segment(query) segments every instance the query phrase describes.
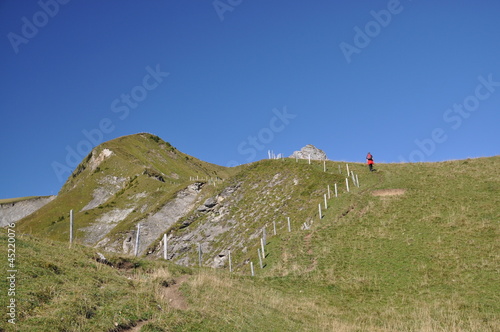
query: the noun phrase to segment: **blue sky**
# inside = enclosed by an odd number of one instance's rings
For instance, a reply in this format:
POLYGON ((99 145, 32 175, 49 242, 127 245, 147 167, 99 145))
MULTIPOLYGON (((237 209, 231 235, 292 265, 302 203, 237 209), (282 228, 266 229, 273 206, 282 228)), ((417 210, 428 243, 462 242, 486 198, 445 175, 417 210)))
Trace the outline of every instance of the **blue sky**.
POLYGON ((57 194, 77 159, 82 160, 89 147, 120 136, 143 132, 154 133, 184 152, 203 160, 222 165, 242 164, 266 158, 268 150, 287 155, 310 143, 324 150, 331 160, 363 161, 367 151, 371 151, 376 162, 400 162, 437 161, 499 155, 498 125, 500 118, 500 1, 426 1, 422 0, 346 1, 250 0, 164 1, 106 1, 52 0, 30 1, 4 0, 0 2, 0 97, 2 153, 0 198, 57 194))

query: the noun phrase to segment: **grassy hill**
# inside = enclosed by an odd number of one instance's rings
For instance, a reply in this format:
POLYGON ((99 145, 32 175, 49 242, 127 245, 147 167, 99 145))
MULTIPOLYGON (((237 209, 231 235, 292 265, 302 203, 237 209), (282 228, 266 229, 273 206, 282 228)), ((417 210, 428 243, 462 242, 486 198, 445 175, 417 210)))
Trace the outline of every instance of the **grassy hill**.
MULTIPOLYGON (((350 169, 359 175, 360 187, 354 187, 350 179, 351 192, 347 193, 345 187, 345 163, 327 162, 327 172, 323 172, 323 163, 296 162, 292 160, 267 160, 230 170, 212 169, 225 181, 206 188, 203 197, 223 197, 218 211, 201 212, 194 209, 169 231, 179 239, 192 229, 211 223, 231 227, 227 233, 199 238, 210 244, 210 255, 231 247, 234 272, 229 273, 227 260, 221 269, 182 267, 161 259, 158 246, 153 248, 154 253, 143 259, 117 254, 105 253, 112 266, 96 262, 97 250, 78 245, 69 250, 67 244, 19 234, 30 228, 23 222, 17 229, 17 277, 18 329, 25 331, 135 331, 169 331, 496 331, 500 330, 500 178, 497 174, 500 158, 494 157, 436 163, 401 164, 378 164, 378 172, 370 173, 363 164, 349 164, 350 169), (338 184, 339 196, 328 199, 328 209, 322 208, 323 219, 319 218, 318 204, 322 204, 327 185, 333 189, 334 183, 338 184), (257 251, 263 226, 267 235, 265 266, 260 269, 257 251), (235 190, 232 196, 220 196, 228 186, 235 190), (292 232, 287 231, 286 217, 292 220, 292 232), (254 264, 255 276, 250 276, 250 262, 254 264), (193 221, 188 227, 180 227, 187 220, 193 221), (277 226, 277 236, 273 231, 273 220, 277 226)), ((78 187, 78 182, 69 182, 61 192, 62 196, 78 187)), ((33 216, 30 227, 47 227, 33 216)), ((171 174, 159 164, 151 166, 163 174, 171 174)), ((189 250, 191 262, 196 261, 196 250, 189 250)), ((144 144, 159 144, 144 135, 144 144)), ((7 238, 3 231, 0 241, 7 248, 7 238)), ((13 326, 3 324, 5 330, 14 331, 13 326)), ((118 163, 106 165, 99 167, 119 167, 118 163)), ((206 165, 205 175, 214 175, 206 165)), ((139 169, 129 174, 140 174, 144 160, 139 169)), ((208 265, 207 256, 204 252, 203 264, 208 265)), ((2 308, 8 299, 2 294, 2 308)), ((140 182, 151 179, 146 173, 140 182)), ((90 168, 86 167, 73 181, 90 168)), ((8 283, 2 277, 4 290, 8 283)))
POLYGON ((192 183, 191 178, 222 179, 232 173, 231 169, 207 163, 182 153, 168 143, 153 135, 142 133, 118 138, 104 143, 95 148, 77 167, 62 188, 56 199, 18 223, 18 229, 23 232, 33 234, 42 234, 50 239, 63 241, 69 239, 69 211, 74 209, 75 227, 75 238, 82 243, 93 245, 100 239, 89 236, 85 230, 114 211, 127 211, 111 230, 109 237, 113 240, 124 236, 127 231, 134 228, 137 222, 156 212, 180 190, 192 183))

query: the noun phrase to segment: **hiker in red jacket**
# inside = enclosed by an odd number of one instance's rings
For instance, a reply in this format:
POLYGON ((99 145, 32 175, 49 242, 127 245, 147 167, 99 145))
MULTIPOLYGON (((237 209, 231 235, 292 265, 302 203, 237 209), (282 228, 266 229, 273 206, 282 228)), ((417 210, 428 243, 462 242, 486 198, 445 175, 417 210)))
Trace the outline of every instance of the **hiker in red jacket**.
POLYGON ((373 157, 369 151, 366 157, 368 166, 370 171, 374 171, 373 167, 374 161, 373 162, 373 157))

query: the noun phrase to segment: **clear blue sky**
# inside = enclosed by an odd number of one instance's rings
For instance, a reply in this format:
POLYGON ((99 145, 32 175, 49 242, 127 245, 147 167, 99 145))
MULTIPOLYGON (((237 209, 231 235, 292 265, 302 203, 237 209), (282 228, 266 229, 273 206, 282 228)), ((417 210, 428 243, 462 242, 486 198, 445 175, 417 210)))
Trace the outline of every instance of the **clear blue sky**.
POLYGON ((2 0, 0 4, 0 97, 2 154, 0 198, 56 194, 74 166, 75 153, 81 161, 90 144, 144 131, 154 133, 184 152, 203 160, 222 165, 241 164, 266 158, 268 149, 289 155, 307 144, 313 144, 325 151, 331 160, 363 161, 367 151, 372 152, 376 162, 437 161, 499 155, 500 84, 500 1, 426 1, 422 0, 344 1, 252 0, 158 1, 2 0))

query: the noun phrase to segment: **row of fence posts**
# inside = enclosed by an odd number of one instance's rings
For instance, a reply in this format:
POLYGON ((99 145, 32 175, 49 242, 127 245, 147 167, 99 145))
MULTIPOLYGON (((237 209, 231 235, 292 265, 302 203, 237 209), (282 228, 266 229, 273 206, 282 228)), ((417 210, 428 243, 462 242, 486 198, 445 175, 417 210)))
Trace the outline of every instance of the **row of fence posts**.
POLYGON ((216 186, 217 183, 224 182, 224 180, 219 178, 215 178, 211 177, 212 178, 207 178, 201 177, 197 175, 196 177, 194 176, 190 176, 190 181, 204 181, 208 183, 208 185, 211 185, 216 186))
POLYGON ((270 150, 268 150, 268 159, 285 159, 284 154, 280 153, 281 154, 275 154, 274 151, 270 150))
MULTIPOLYGON (((258 252, 259 264, 261 268, 264 268, 263 260, 265 257, 265 248, 264 246, 266 242, 266 232, 264 227, 262 232, 262 236, 260 242, 261 248, 257 248, 258 252)), ((350 165, 346 164, 347 174, 350 175, 354 185, 359 188, 359 180, 358 176, 354 172, 349 170, 349 166, 350 165)), ((327 210, 328 208, 328 200, 331 199, 331 192, 330 185, 327 185, 327 192, 324 196, 324 209, 327 210)), ((253 263, 254 262, 250 261, 250 268, 251 276, 255 276, 255 272, 253 263)), ((321 220, 323 216, 321 203, 318 204, 319 219, 321 220)), ((334 192, 336 199, 338 196, 338 187, 336 182, 334 185, 334 192)), ((291 226, 290 217, 287 217, 287 221, 288 231, 291 232, 291 226)), ((349 183, 349 179, 347 176, 346 181, 346 191, 350 193, 349 183)), ((276 235, 276 224, 273 219, 273 234, 276 235)), ((326 172, 326 160, 324 160, 323 167, 324 172, 326 172)), ((232 272, 232 264, 231 259, 229 259, 230 263, 230 272, 232 272)), ((309 226, 304 222, 304 229, 309 229, 309 226)), ((311 162, 311 158, 309 154, 309 165, 311 162)), ((339 172, 341 175, 341 169, 339 164, 339 172)), ((297 156, 296 158, 297 162, 298 160, 297 156)))
MULTIPOLYGON (((260 239, 260 248, 258 248, 259 266, 264 269, 265 245, 267 243, 266 226, 262 230, 262 236, 260 239)), ((137 226, 134 255, 137 256, 139 252, 139 246, 141 225, 139 222, 137 226)), ((166 232, 163 236, 163 258, 168 261, 168 238, 166 232)), ((350 174, 353 183, 356 187, 360 188, 358 175, 348 169, 350 165, 346 164, 347 174, 350 174)), ((73 210, 70 210, 70 233, 69 238, 71 247, 73 241, 73 227, 74 223, 73 210)), ((330 185, 327 185, 327 192, 324 196, 324 209, 328 210, 328 199, 331 199, 331 192, 330 185)), ((198 242, 198 263, 201 268, 202 265, 202 255, 203 255, 201 243, 198 242)), ((233 272, 231 253, 230 249, 228 252, 229 267, 229 271, 233 272)), ((319 219, 321 220, 323 216, 321 203, 318 204, 319 219)), ((287 224, 288 232, 291 232, 291 222, 290 217, 287 217, 287 224)), ((338 187, 336 182, 334 185, 334 194, 337 199, 338 196, 338 187)), ((273 234, 277 236, 276 225, 276 221, 273 220, 273 234)), ((253 277, 255 274, 253 262, 250 262, 251 274, 253 277)), ((347 176, 346 181, 346 191, 350 193, 349 184, 349 179, 347 176)), ((309 229, 308 225, 304 223, 304 229, 309 229)), ((324 171, 326 171, 326 161, 324 161, 324 171)), ((339 164, 339 173, 341 173, 340 166, 339 164)))

